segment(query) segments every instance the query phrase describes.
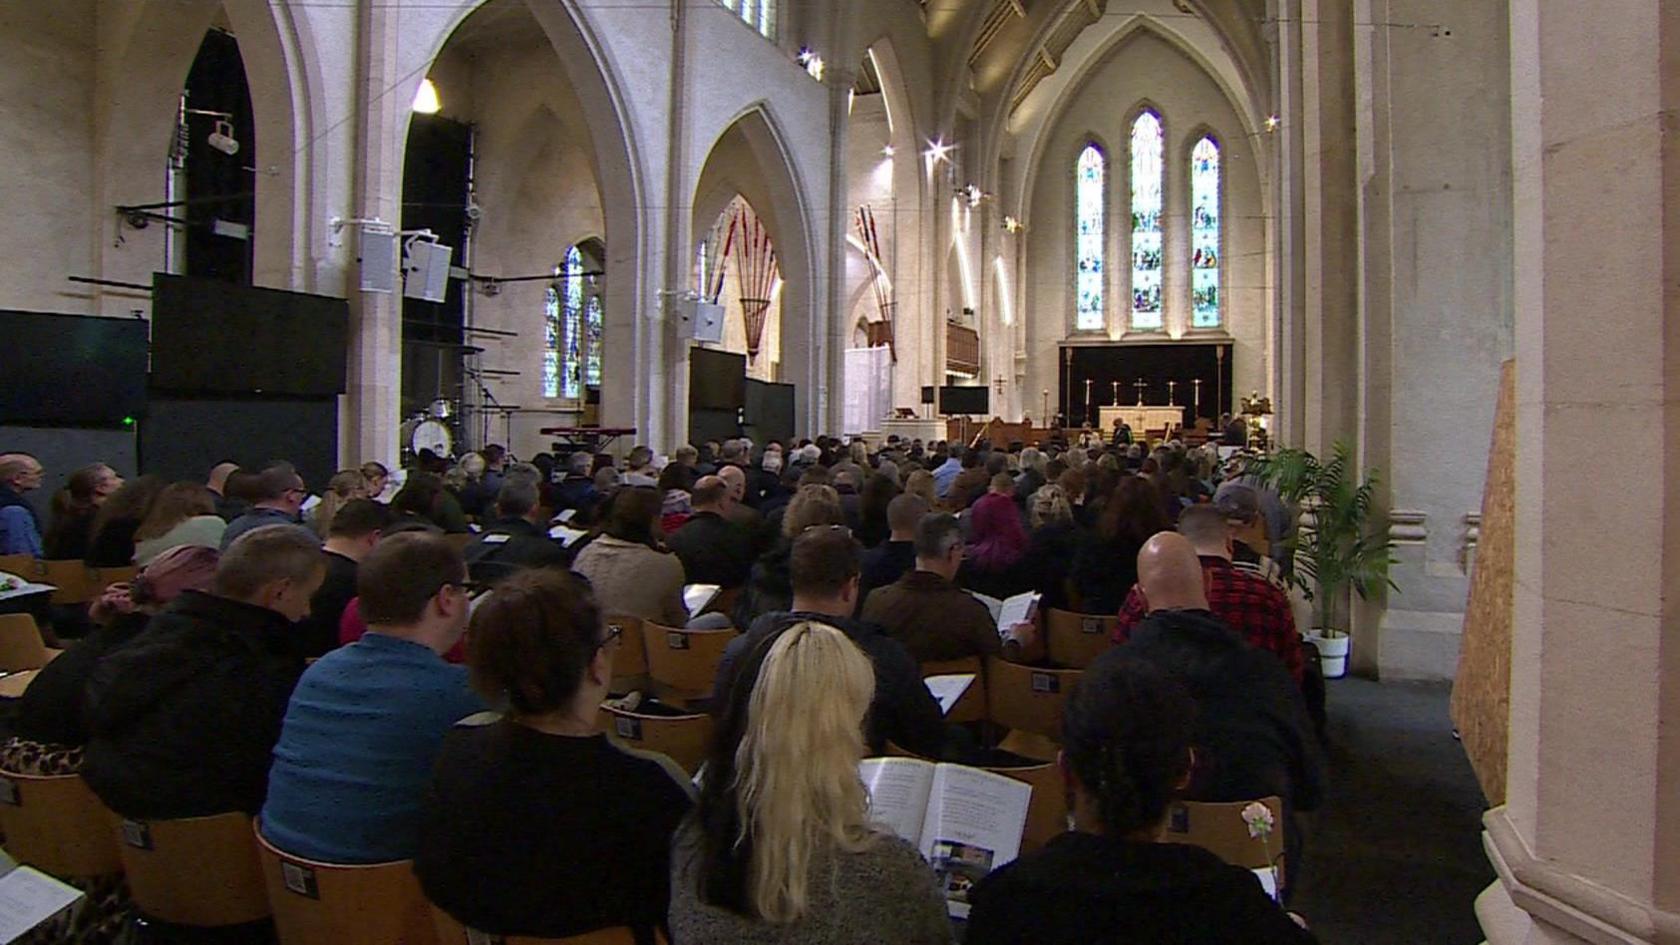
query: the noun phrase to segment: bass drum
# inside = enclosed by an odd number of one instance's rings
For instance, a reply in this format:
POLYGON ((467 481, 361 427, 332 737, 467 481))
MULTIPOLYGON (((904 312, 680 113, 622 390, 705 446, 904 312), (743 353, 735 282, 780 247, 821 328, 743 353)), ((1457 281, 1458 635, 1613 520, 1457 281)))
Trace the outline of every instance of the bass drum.
POLYGON ((401 429, 402 441, 413 454, 417 456, 424 450, 429 450, 438 457, 448 458, 453 456, 453 437, 448 427, 437 419, 412 419, 404 423, 401 429))

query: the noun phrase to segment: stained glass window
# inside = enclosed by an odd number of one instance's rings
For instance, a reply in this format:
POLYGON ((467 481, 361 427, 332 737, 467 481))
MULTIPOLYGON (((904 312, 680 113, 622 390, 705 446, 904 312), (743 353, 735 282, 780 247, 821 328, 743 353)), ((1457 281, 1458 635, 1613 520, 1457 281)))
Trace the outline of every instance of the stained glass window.
POLYGON ((1160 329, 1163 325, 1162 294, 1163 128, 1159 114, 1146 109, 1134 121, 1131 134, 1132 309, 1131 326, 1136 329, 1160 329))
POLYGON ((582 396, 585 348, 584 327, 584 282, 582 257, 578 247, 573 246, 567 252, 557 269, 556 278, 547 295, 546 342, 543 384, 545 397, 575 399, 582 396))
POLYGON ((1220 187, 1221 183, 1220 152, 1218 142, 1211 136, 1205 136, 1194 147, 1191 158, 1192 208, 1191 242, 1192 246, 1192 326, 1196 328, 1217 328, 1221 321, 1220 291, 1221 221, 1220 187))
POLYGON ((603 338, 604 334, 603 313, 600 295, 591 295, 588 300, 585 312, 586 357, 585 384, 590 387, 597 387, 601 386, 603 338))
POLYGON ((545 292, 545 341, 543 359, 543 396, 556 399, 559 395, 560 383, 561 322, 559 294, 552 285, 545 292))
POLYGON ((776 26, 776 8, 777 0, 720 0, 722 6, 737 13, 743 20, 767 38, 774 39, 776 26))
POLYGON ((1076 167, 1076 329, 1081 330, 1101 330, 1105 323, 1104 289, 1105 225, 1105 177, 1104 154, 1095 144, 1087 146, 1080 155, 1076 167))

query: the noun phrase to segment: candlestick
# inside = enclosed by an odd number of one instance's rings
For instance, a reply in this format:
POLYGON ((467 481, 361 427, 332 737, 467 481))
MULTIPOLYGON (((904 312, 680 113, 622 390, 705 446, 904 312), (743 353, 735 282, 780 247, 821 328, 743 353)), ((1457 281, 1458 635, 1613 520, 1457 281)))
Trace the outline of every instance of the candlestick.
POLYGON ((1202 379, 1198 378, 1193 380, 1194 413, 1197 419, 1201 418, 1200 409, 1200 389, 1203 383, 1202 379))
POLYGON ((1085 381, 1085 405, 1086 409, 1085 422, 1088 426, 1090 422, 1092 401, 1091 393, 1093 380, 1088 378, 1085 381))
POLYGON ((1111 404, 1115 406, 1119 406, 1118 395, 1119 380, 1116 380, 1111 382, 1112 390, 1112 397, 1111 404))
POLYGON ((1175 402, 1175 393, 1177 382, 1176 380, 1169 380, 1168 383, 1169 393, 1168 406, 1177 406, 1175 402))

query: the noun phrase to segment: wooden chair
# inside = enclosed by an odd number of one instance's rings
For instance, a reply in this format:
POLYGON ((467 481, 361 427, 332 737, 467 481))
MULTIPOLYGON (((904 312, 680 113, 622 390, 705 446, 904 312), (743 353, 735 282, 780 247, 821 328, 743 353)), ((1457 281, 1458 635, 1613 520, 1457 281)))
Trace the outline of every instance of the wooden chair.
POLYGON ((1118 621, 1118 617, 1082 614, 1052 609, 1047 612, 1045 636, 1050 661, 1059 666, 1083 670, 1112 647, 1111 636, 1118 621))
MULTIPOLYGON (((522 936, 494 936, 468 929, 443 910, 433 905, 432 910, 438 945, 635 945, 635 936, 629 927, 615 927, 564 938, 545 938, 522 936)), ((659 936, 659 941, 664 942, 663 936, 659 936)))
POLYGON ((922 678, 939 675, 973 673, 976 677, 973 683, 944 717, 948 723, 966 723, 982 721, 987 718, 987 694, 984 669, 978 656, 963 659, 922 663, 920 669, 922 678))
POLYGON ((133 564, 129 566, 96 568, 90 569, 92 579, 96 589, 95 596, 102 595, 111 584, 132 582, 141 569, 133 564))
POLYGON ((663 701, 678 706, 703 700, 710 694, 718 666, 729 642, 739 635, 735 630, 694 630, 666 627, 650 622, 643 622, 643 635, 649 673, 655 690, 663 701))
POLYGON ((0 555, 0 571, 16 575, 30 581, 35 581, 41 577, 41 569, 39 561, 29 554, 0 555))
POLYGON ((1022 744, 1021 739, 1007 740, 1000 746, 1013 752, 1046 761, 1054 760, 1054 750, 1045 748, 1045 740, 1052 742, 1059 739, 1066 700, 1077 685, 1082 671, 1038 668, 992 658, 986 662, 988 716, 992 722, 1015 732, 1038 736, 1042 739, 1036 745, 1022 744))
POLYGON ((57 588, 50 600, 51 604, 60 605, 86 603, 95 599, 103 590, 103 584, 96 587, 97 577, 81 560, 44 560, 40 562, 42 571, 40 580, 57 588))
POLYGON ((1060 765, 1055 762, 1024 767, 990 767, 985 769, 1031 785, 1032 791, 1021 848, 1023 854, 1034 852, 1067 830, 1067 818, 1066 789, 1060 765))
POLYGON ((29 670, 38 670, 62 653, 62 650, 47 647, 32 615, 25 613, 0 614, 0 671, 14 673, 29 670))
POLYGON ((643 621, 640 617, 624 616, 607 616, 603 622, 609 629, 616 628, 620 633, 620 640, 613 667, 614 679, 634 677, 645 677, 648 671, 646 646, 643 634, 643 621))
POLYGON ((260 823, 252 821, 268 897, 280 945, 311 945, 329 942, 339 945, 434 945, 437 935, 429 906, 421 890, 410 860, 364 865, 328 864, 293 856, 273 847, 261 833, 260 823))
POLYGON ((0 829, 4 829, 6 851, 15 859, 59 878, 80 879, 122 873, 119 849, 105 808, 79 775, 39 776, 0 771, 0 829))
POLYGON ((0 698, 21 698, 38 673, 38 669, 8 673, 0 676, 0 698))
POLYGON ((1241 812, 1253 801, 1227 802, 1175 802, 1169 810, 1166 840, 1200 847, 1209 851, 1228 863, 1250 869, 1276 868, 1279 885, 1283 885, 1284 813, 1282 801, 1277 795, 1258 799, 1271 811, 1274 825, 1270 837, 1263 841, 1252 836, 1241 812))
POLYGON ((603 704, 603 726, 609 737, 636 749, 655 752, 668 756, 689 774, 694 774, 705 760, 713 731, 713 719, 707 714, 668 716, 642 714, 603 704))
POLYGON ((258 921, 272 915, 249 815, 235 812, 205 817, 139 822, 112 815, 116 826, 120 856, 134 904, 141 914, 161 921, 196 927, 218 927, 258 921))

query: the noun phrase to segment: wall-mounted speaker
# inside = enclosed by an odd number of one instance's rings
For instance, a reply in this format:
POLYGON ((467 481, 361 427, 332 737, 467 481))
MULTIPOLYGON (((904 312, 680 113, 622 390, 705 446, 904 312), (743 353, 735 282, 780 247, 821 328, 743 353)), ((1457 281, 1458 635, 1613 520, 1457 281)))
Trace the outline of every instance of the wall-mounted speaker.
POLYGON ((404 263, 404 297, 442 303, 446 297, 453 247, 417 239, 410 242, 406 248, 404 263))
POLYGON ((720 305, 691 299, 683 299, 677 302, 676 309, 678 316, 684 323, 684 334, 696 341, 707 343, 721 343, 723 339, 724 308, 720 305))
POLYGON ((394 290, 397 255, 397 236, 386 227, 374 227, 364 224, 359 228, 358 249, 359 289, 364 292, 390 293, 394 290))

